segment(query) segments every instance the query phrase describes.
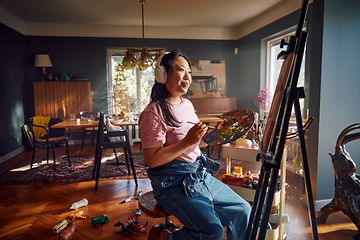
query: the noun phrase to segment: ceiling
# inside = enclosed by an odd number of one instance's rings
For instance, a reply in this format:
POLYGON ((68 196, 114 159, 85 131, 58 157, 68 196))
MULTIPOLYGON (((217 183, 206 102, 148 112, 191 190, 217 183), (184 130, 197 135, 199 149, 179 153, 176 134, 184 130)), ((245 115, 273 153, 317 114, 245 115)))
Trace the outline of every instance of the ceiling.
MULTIPOLYGON (((152 38, 182 38, 205 39, 237 39, 259 28, 300 8, 301 0, 194 0, 147 0, 144 5, 145 37, 152 38)), ((84 36, 133 37, 141 37, 141 4, 138 0, 32 0, 0 0, 0 21, 26 35, 84 36)))

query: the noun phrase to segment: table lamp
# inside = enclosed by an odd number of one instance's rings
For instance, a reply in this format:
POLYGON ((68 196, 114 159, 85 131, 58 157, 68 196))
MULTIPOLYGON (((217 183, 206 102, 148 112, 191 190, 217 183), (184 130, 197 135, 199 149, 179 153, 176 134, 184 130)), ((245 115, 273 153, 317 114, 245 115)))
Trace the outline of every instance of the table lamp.
POLYGON ((46 67, 52 67, 52 63, 48 54, 36 54, 35 57, 35 67, 42 67, 42 75, 41 79, 44 80, 47 74, 46 71, 46 67))

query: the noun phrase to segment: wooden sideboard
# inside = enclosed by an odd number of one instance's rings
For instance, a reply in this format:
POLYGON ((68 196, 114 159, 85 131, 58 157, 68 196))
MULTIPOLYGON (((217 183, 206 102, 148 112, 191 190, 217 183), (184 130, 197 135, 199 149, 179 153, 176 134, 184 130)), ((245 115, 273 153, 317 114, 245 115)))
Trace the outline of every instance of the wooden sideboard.
POLYGON ((88 81, 63 81, 59 82, 41 81, 37 81, 33 83, 34 91, 34 99, 35 115, 41 116, 62 117, 66 117, 70 114, 74 114, 79 115, 79 111, 93 111, 93 102, 91 90, 91 83, 88 81))
POLYGON ((197 114, 200 115, 216 115, 216 114, 220 115, 223 113, 233 110, 237 109, 237 107, 236 98, 233 98, 225 97, 223 98, 191 98, 189 99, 193 104, 197 114))

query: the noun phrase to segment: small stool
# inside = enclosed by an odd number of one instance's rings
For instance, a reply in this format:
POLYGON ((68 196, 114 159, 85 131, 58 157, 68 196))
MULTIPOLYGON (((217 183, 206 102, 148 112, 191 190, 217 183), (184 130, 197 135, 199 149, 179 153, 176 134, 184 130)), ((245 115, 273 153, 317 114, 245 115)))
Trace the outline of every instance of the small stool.
POLYGON ((165 222, 161 224, 154 225, 150 230, 148 240, 156 240, 150 237, 154 234, 150 234, 153 232, 157 232, 160 234, 163 229, 167 229, 172 232, 175 230, 175 226, 169 220, 169 216, 172 214, 167 213, 163 208, 158 205, 156 199, 155 200, 153 191, 150 191, 140 196, 138 201, 139 207, 139 208, 149 216, 155 218, 160 218, 164 217, 165 218, 165 222))

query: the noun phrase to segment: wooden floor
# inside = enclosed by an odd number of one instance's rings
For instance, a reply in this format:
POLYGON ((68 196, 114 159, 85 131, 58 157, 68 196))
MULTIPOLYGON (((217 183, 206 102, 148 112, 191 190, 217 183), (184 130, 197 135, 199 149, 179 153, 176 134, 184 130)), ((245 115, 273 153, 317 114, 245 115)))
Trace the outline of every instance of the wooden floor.
MULTIPOLYGON (((44 184, 2 185, 0 195, 0 239, 56 239, 56 235, 52 233, 51 229, 58 222, 75 211, 69 210, 70 204, 83 198, 88 198, 89 205, 80 209, 87 215, 87 219, 76 221, 77 239, 127 239, 131 240, 136 239, 141 240, 146 239, 146 234, 138 233, 130 237, 124 238, 113 233, 119 228, 112 226, 119 221, 126 222, 128 216, 134 215, 134 211, 137 207, 137 201, 133 200, 128 203, 120 204, 122 200, 131 196, 136 192, 140 190, 144 192, 151 190, 149 179, 139 179, 139 185, 137 189, 132 178, 128 180, 100 180, 98 193, 94 191, 94 181, 76 182, 77 183, 44 184), (106 213, 109 217, 111 223, 98 227, 91 227, 91 216, 106 213)), ((312 239, 308 221, 307 210, 298 200, 289 195, 286 204, 286 210, 290 218, 290 223, 285 226, 287 239, 296 240, 312 239)), ((318 226, 320 239, 325 240, 351 239, 357 233, 356 228, 341 212, 330 216, 327 224, 318 226)), ((30 153, 25 152, 0 165, 0 173, 15 166, 29 165, 30 153)), ((144 214, 138 218, 142 222, 148 222, 148 231, 153 224, 161 223, 164 219, 153 219, 144 214)), ((78 151, 73 147, 70 151, 78 151)), ((178 225, 177 219, 172 219, 178 225)))

